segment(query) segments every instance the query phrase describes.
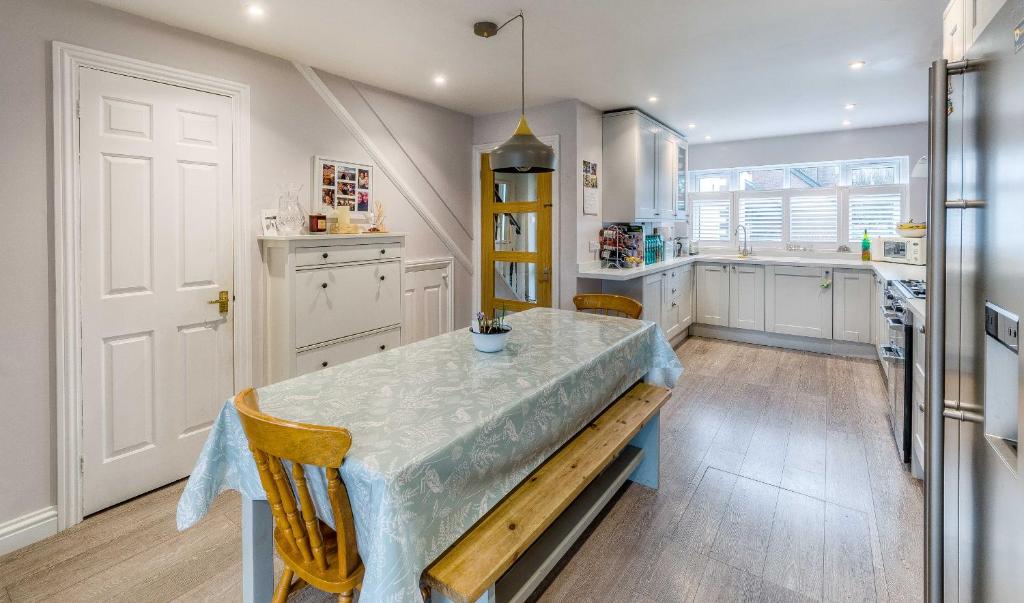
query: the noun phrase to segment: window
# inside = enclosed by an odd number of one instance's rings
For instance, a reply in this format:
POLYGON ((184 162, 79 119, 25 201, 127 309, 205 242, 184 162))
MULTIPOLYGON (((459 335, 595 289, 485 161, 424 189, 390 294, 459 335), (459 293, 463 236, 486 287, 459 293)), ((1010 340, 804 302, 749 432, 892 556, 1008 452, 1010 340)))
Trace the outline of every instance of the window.
POLYGON ((849 180, 850 186, 858 187, 863 186, 894 185, 899 182, 900 165, 898 161, 878 161, 849 165, 849 180))
POLYGON ((696 176, 694 188, 696 192, 720 192, 729 190, 729 172, 719 172, 717 173, 704 173, 696 176))
POLYGON ((881 236, 896 236, 896 226, 900 221, 902 211, 902 193, 898 190, 891 191, 871 193, 859 191, 851 192, 848 203, 849 207, 849 241, 853 242, 861 239, 866 229, 870 237, 881 236))
POLYGON ((790 198, 790 233, 789 240, 799 242, 838 242, 838 201, 836 195, 795 195, 790 198))
POLYGON ((780 247, 785 243, 819 244, 824 248, 859 242, 865 230, 872 236, 892 236, 905 211, 907 201, 908 157, 903 157, 879 158, 708 170, 691 172, 692 236, 699 240, 735 244, 738 236, 733 228, 737 225, 745 225, 749 240, 770 247, 780 247))
POLYGON ((693 237, 698 240, 707 241, 730 241, 730 227, 731 199, 727 196, 715 198, 697 198, 692 200, 691 216, 693 231, 693 237))
POLYGON ((789 188, 826 188, 838 186, 839 180, 839 165, 827 165, 803 166, 790 168, 790 184, 789 188))
POLYGON ((740 197, 739 202, 739 218, 738 223, 746 227, 749 241, 772 242, 781 242, 783 225, 783 201, 781 197, 773 196, 769 197, 740 197))
POLYGON ((759 191, 770 190, 778 190, 784 188, 784 179, 785 171, 782 169, 751 169, 739 171, 739 178, 740 190, 755 190, 759 191))

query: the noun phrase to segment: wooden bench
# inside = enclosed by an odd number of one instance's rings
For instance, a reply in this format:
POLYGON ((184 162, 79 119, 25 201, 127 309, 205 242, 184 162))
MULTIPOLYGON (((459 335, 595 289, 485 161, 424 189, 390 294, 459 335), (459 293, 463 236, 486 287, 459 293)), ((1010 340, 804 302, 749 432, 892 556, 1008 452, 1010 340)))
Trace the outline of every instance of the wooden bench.
POLYGON ((529 596, 625 481, 631 480, 656 489, 658 484, 659 411, 670 395, 670 390, 639 382, 614 402, 598 417, 525 479, 424 572, 423 582, 432 603, 451 601, 457 603, 520 601, 529 596))

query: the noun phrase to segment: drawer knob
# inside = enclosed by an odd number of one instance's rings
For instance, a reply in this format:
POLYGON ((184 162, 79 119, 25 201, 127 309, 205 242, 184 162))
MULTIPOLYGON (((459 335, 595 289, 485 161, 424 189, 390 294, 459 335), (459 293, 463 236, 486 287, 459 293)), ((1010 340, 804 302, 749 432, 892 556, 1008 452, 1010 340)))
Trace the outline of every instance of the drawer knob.
POLYGON ((381 249, 379 253, 383 255, 386 254, 386 249, 381 249))
POLYGON ((385 344, 381 344, 379 347, 380 350, 382 351, 386 349, 386 345, 385 344))
POLYGON ((326 289, 328 285, 325 281, 321 286, 324 289, 326 289))
POLYGON ((385 276, 383 275, 380 276, 380 281, 384 281, 385 280, 385 276))
POLYGON ((678 289, 674 288, 672 289, 672 293, 674 293, 678 291, 676 290, 678 289))
POLYGON ((325 253, 322 254, 323 259, 327 259, 329 256, 329 254, 325 252, 325 253))
POLYGON ((321 364, 322 367, 326 367, 328 366, 328 362, 327 361, 323 361, 321 364))

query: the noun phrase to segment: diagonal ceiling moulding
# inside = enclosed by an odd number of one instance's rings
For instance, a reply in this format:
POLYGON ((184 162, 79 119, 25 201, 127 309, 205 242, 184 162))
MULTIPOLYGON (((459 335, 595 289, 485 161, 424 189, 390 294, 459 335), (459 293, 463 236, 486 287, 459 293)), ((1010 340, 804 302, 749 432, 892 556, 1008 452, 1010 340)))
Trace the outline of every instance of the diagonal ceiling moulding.
POLYGON ((443 226, 416 195, 379 148, 340 101, 328 88, 321 78, 309 66, 294 62, 295 67, 318 94, 343 125, 370 156, 373 161, 393 183, 403 197, 407 200, 463 267, 472 274, 474 265, 471 260, 443 226))

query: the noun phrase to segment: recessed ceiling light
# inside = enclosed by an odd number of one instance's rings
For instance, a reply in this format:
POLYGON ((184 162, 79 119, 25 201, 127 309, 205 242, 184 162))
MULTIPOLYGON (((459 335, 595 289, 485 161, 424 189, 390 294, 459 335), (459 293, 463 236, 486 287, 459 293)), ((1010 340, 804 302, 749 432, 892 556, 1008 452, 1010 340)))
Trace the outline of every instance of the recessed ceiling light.
POLYGON ((704 140, 709 141, 713 138, 712 137, 711 135, 706 135, 704 138, 704 140))
POLYGON ((263 7, 257 4, 251 4, 247 7, 246 11, 248 15, 253 18, 260 18, 265 15, 265 11, 263 7))
POLYGON ((447 80, 446 76, 442 74, 439 74, 434 76, 433 80, 434 84, 438 86, 442 86, 446 84, 447 80))
POLYGON ((866 62, 862 60, 856 60, 849 63, 849 68, 853 70, 859 70, 865 67, 866 62))
POLYGON ((687 127, 690 129, 694 129, 698 126, 694 123, 689 123, 687 127))
POLYGON ((652 103, 654 103, 658 102, 659 98, 657 96, 653 96, 653 95, 649 97, 648 96, 648 101, 652 103))
POLYGON ((843 120, 842 122, 842 126, 847 127, 851 126, 852 124, 853 123, 849 120, 843 120))
POLYGON ((844 109, 848 111, 851 111, 855 109, 857 105, 854 103, 848 103, 844 105, 844 109))

